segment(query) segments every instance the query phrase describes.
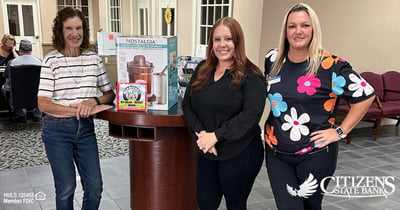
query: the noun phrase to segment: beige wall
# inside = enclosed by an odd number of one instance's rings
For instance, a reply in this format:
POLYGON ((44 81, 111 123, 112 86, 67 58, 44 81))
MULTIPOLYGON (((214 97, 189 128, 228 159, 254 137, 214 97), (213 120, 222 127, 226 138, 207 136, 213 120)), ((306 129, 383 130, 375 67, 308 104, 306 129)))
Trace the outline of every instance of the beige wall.
MULTIPOLYGON (((400 51, 400 41, 399 37, 400 27, 400 1, 396 0, 374 1, 376 0, 355 0, 351 1, 343 0, 328 1, 312 0, 305 0, 303 1, 313 7, 319 17, 321 24, 324 48, 337 55, 349 61, 357 72, 372 71, 380 73, 389 70, 396 70, 400 71, 400 59, 397 58, 400 51)), ((263 18, 262 31, 263 37, 260 50, 260 66, 266 51, 271 48, 277 47, 281 25, 285 14, 288 9, 299 1, 291 0, 265 0, 263 18)))
POLYGON ((125 0, 121 0, 121 4, 123 5, 122 10, 122 16, 124 17, 122 20, 122 34, 130 35, 134 34, 138 34, 136 33, 137 29, 135 28, 133 28, 133 26, 132 22, 137 19, 137 14, 133 13, 132 11, 136 3, 137 5, 138 1, 125 0))
MULTIPOLYGON (((98 30, 103 29, 103 31, 108 23, 106 17, 107 17, 105 9, 99 9, 101 8, 105 8, 104 5, 105 7, 104 1, 92 1, 92 11, 88 12, 92 15, 92 23, 90 30, 91 40, 96 40, 97 38, 97 31, 100 31, 98 30), (105 23, 103 22, 104 20, 105 22, 105 23)), ((91 42, 94 43, 94 41, 91 42)))
POLYGON ((41 38, 43 49, 43 56, 47 54, 49 51, 53 50, 52 45, 52 30, 53 20, 56 15, 57 11, 57 5, 56 1, 49 1, 43 2, 45 1, 39 1, 39 5, 38 5, 40 13, 39 14, 41 23, 42 39, 41 38))
POLYGON ((195 3, 194 1, 182 0, 177 0, 177 12, 176 16, 178 44, 178 51, 179 55, 194 55, 195 49, 194 42, 195 44, 195 35, 191 33, 194 32, 195 14, 194 16, 192 12, 188 12, 188 11, 192 11, 192 7, 193 9, 195 3))
POLYGON ((39 6, 40 13, 39 14, 41 22, 42 38, 42 43, 45 44, 50 44, 50 46, 52 42, 51 38, 52 34, 52 30, 53 20, 56 15, 57 11, 57 5, 56 1, 49 1, 43 2, 45 1, 40 1, 39 6))
POLYGON ((245 35, 246 53, 250 60, 252 60, 255 64, 259 63, 259 51, 261 39, 262 25, 263 18, 261 14, 263 13, 263 4, 264 0, 252 0, 250 5, 248 1, 234 1, 233 10, 233 17, 238 20, 242 27, 245 35))

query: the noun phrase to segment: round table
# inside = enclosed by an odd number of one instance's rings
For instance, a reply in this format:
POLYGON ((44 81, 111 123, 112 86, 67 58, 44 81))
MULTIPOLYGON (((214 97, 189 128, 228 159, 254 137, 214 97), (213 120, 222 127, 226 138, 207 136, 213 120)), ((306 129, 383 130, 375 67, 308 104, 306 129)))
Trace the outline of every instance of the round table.
POLYGON ((177 104, 167 111, 150 110, 146 112, 124 111, 112 109, 97 114, 97 118, 105 120, 109 122, 109 135, 118 138, 129 140, 130 179, 131 203, 131 209, 138 210, 194 210, 198 209, 196 198, 196 166, 197 152, 194 139, 188 130, 186 122, 179 104, 177 104))

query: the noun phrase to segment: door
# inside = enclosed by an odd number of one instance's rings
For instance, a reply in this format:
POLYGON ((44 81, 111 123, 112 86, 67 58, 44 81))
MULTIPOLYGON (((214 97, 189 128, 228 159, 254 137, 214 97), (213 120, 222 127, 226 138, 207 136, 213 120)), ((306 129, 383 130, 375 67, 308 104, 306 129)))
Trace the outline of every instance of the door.
POLYGON ((3 10, 2 14, 4 14, 4 20, 5 32, 14 35, 17 41, 17 48, 19 45, 19 40, 26 39, 32 42, 32 54, 42 59, 42 48, 40 32, 39 27, 38 11, 37 0, 17 0, 19 1, 11 0, 3 0, 3 10))

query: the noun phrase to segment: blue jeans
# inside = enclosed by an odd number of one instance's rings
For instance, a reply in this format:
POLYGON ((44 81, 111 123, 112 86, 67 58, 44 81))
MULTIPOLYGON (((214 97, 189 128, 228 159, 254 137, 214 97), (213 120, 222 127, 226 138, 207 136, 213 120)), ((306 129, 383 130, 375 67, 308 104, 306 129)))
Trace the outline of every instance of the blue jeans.
POLYGON ((93 210, 98 209, 100 203, 103 183, 102 180, 97 142, 94 130, 94 125, 93 118, 86 118, 78 120, 74 117, 68 118, 57 118, 47 115, 45 115, 42 133, 42 137, 47 155, 49 161, 52 169, 55 184, 56 194, 56 206, 57 210, 73 210, 73 202, 76 185, 76 181, 75 164, 81 178, 82 187, 84 192, 82 206, 82 210, 93 210))
MULTIPOLYGON (((12 107, 12 105, 10 99, 10 94, 9 90, 10 86, 6 87, 6 84, 2 84, 4 85, 1 88, 1 90, 5 98, 7 98, 9 103, 9 106, 12 107)), ((26 117, 27 111, 26 109, 16 109, 15 111, 15 115, 18 117, 26 117)), ((42 114, 42 112, 37 108, 32 109, 34 110, 29 110, 29 112, 32 112, 33 116, 34 117, 41 118, 42 114)))
POLYGON ((34 110, 28 110, 28 111, 25 109, 16 109, 15 111, 15 115, 18 117, 26 117, 27 113, 28 112, 32 112, 33 117, 41 118, 40 117, 42 116, 42 112, 37 108, 32 109, 34 110))

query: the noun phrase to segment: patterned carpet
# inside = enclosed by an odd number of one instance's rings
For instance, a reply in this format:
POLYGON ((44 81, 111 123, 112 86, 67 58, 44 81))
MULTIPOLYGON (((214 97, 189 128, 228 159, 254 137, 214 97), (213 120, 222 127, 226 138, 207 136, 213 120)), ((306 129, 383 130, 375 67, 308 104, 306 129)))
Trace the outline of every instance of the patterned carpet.
MULTIPOLYGON (((16 169, 23 167, 29 167, 43 165, 48 163, 41 137, 41 133, 42 121, 38 122, 34 122, 30 120, 26 123, 9 122, 8 117, 0 117, 0 170, 16 169)), ((125 156, 129 154, 128 140, 119 139, 108 136, 108 122, 103 120, 95 119, 96 132, 97 136, 100 156, 100 158, 104 158, 121 156, 125 156)))

